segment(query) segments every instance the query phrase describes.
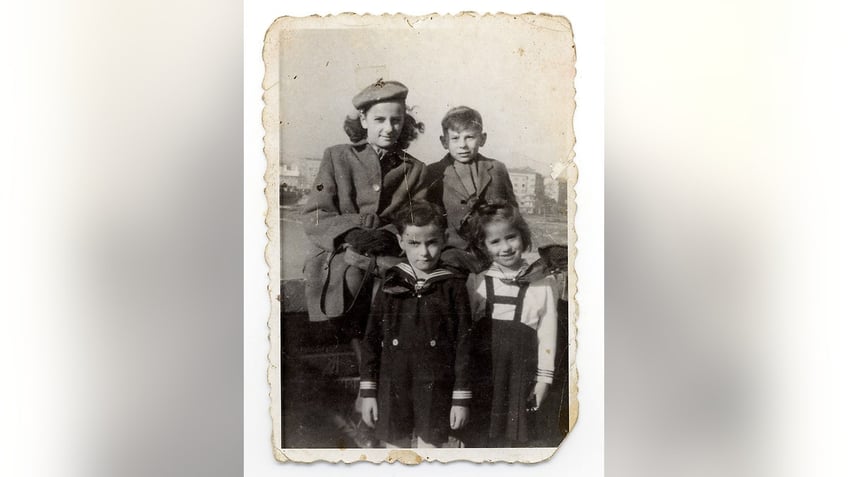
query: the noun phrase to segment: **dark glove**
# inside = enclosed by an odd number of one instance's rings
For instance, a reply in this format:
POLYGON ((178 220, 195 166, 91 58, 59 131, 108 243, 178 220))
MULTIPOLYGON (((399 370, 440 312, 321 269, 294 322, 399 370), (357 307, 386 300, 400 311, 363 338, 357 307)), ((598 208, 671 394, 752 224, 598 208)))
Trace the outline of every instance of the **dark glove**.
POLYGON ((470 228, 470 221, 478 209, 479 208, 487 204, 485 198, 471 197, 466 202, 468 209, 467 213, 461 218, 458 230, 461 237, 469 241, 473 241, 470 235, 473 231, 470 228))
POLYGON ((541 260, 544 262, 546 270, 550 273, 556 273, 564 271, 567 269, 568 254, 566 245, 552 244, 538 248, 541 260))
POLYGON ((567 268, 567 247, 563 245, 553 244, 538 248, 540 258, 529 265, 525 270, 509 281, 517 283, 532 283, 543 278, 566 270, 567 268))
POLYGON ((354 229, 345 234, 344 241, 361 254, 370 255, 397 255, 401 252, 395 235, 385 230, 376 230, 354 229))

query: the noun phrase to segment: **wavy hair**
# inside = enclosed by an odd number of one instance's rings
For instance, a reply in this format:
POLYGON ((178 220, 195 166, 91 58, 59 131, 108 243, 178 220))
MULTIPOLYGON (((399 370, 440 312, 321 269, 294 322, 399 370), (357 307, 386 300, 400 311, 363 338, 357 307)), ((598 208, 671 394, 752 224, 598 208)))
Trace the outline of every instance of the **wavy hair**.
POLYGON ((483 263, 487 265, 491 264, 492 260, 486 248, 485 241, 486 235, 485 228, 488 224, 500 221, 505 222, 518 230, 524 246, 522 253, 532 249, 532 235, 529 227, 517 208, 503 201, 499 201, 481 205, 469 218, 467 238, 471 246, 472 253, 483 263))
MULTIPOLYGON (((406 108, 403 126, 396 142, 396 147, 403 150, 407 149, 413 141, 417 138, 419 134, 424 132, 424 123, 417 121, 411 113, 413 108, 406 108)), ((359 142, 367 138, 367 130, 361 124, 359 116, 360 113, 365 114, 367 109, 357 111, 355 116, 347 116, 344 121, 343 126, 344 131, 353 143, 359 142)))

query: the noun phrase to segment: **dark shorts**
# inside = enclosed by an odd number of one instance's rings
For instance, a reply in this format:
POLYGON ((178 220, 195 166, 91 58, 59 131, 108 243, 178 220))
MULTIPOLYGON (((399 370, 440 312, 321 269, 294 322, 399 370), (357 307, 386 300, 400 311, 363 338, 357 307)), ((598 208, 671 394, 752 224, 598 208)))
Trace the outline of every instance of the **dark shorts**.
POLYGON ((440 445, 447 441, 450 428, 449 421, 453 387, 453 373, 451 363, 443 357, 446 350, 437 348, 421 350, 404 350, 384 354, 379 387, 378 406, 379 418, 377 428, 377 438, 396 445, 407 443, 413 435, 431 444, 440 445))

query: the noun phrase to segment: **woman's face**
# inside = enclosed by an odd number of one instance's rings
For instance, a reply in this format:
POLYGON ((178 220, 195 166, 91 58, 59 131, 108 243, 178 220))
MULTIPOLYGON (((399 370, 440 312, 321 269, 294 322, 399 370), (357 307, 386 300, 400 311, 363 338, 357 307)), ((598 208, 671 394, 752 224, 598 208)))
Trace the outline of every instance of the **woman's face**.
POLYGON ((360 113, 360 120, 362 127, 367 130, 367 142, 385 149, 391 148, 397 141, 404 123, 405 113, 405 105, 401 102, 384 102, 374 104, 364 113, 360 113))

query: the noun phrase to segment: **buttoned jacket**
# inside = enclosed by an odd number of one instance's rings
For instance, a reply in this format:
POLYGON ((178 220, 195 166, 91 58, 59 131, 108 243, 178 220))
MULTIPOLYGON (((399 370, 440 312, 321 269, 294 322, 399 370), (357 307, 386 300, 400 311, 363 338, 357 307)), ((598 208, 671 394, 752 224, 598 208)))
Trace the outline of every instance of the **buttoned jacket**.
POLYGON ((357 144, 343 144, 326 149, 314 183, 302 211, 303 226, 311 245, 305 252, 304 273, 306 280, 306 297, 311 319, 320 321, 340 314, 350 304, 345 302, 344 275, 350 275, 342 264, 333 265, 332 261, 341 260, 341 255, 333 255, 338 251, 345 233, 356 228, 390 228, 391 216, 412 199, 426 199, 426 191, 424 181, 425 165, 402 150, 397 153, 400 163, 382 176, 379 156, 365 141, 357 144), (320 310, 319 301, 322 295, 326 297, 325 311, 320 310), (331 279, 327 278, 332 271, 331 279))
POLYGON ((467 249, 467 241, 459 234, 461 225, 478 201, 490 202, 500 200, 517 207, 517 203, 507 168, 502 162, 480 155, 475 159, 478 164, 478 179, 479 183, 476 194, 471 194, 464 186, 454 166, 454 160, 448 153, 439 161, 427 166, 426 184, 428 191, 427 199, 444 207, 447 214, 449 228, 448 245, 463 249, 467 249))

